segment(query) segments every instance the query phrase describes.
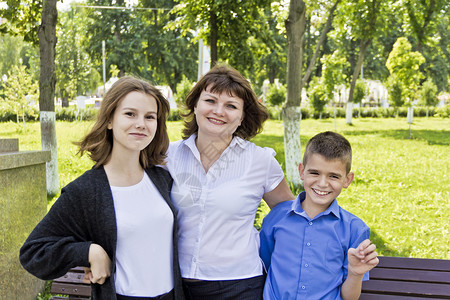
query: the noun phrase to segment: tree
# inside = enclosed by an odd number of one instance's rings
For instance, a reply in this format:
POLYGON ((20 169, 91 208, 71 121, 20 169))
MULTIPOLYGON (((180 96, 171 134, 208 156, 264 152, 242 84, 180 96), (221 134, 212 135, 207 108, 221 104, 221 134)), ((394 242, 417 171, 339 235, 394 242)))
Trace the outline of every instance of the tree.
POLYGON ((270 36, 267 23, 264 17, 264 9, 269 7, 271 0, 251 1, 219 0, 186 0, 181 2, 173 9, 178 17, 173 25, 178 28, 182 28, 186 31, 197 30, 198 36, 208 41, 211 53, 211 67, 215 65, 218 60, 228 60, 230 64, 236 68, 245 70, 253 59, 252 53, 248 46, 249 38, 252 37, 266 42, 270 36))
POLYGON ((306 6, 304 1, 300 0, 291 0, 289 7, 289 15, 285 22, 287 38, 288 53, 287 58, 287 92, 285 105, 283 109, 284 141, 286 168, 286 178, 296 186, 300 185, 301 182, 297 167, 301 161, 300 127, 301 113, 300 107, 301 99, 302 64, 303 48, 303 39, 305 31, 305 24, 306 6))
POLYGON ((426 62, 422 65, 420 69, 428 77, 433 77, 434 82, 438 87, 438 91, 447 90, 448 86, 447 76, 449 72, 449 66, 450 66, 448 50, 448 38, 450 14, 449 11, 450 6, 448 1, 442 0, 404 0, 396 2, 399 4, 395 7, 398 12, 399 18, 403 19, 403 35, 408 36, 414 50, 419 52, 426 58, 426 62))
POLYGON ((279 106, 283 104, 286 98, 286 88, 283 84, 277 83, 272 83, 274 84, 269 84, 268 90, 266 95, 268 103, 273 106, 279 106))
POLYGON ((327 34, 331 26, 335 11, 341 0, 336 0, 330 5, 328 1, 319 2, 321 10, 328 9, 328 13, 313 54, 302 78, 302 74, 304 47, 304 36, 306 29, 306 14, 307 8, 305 2, 301 0, 291 0, 289 6, 289 13, 288 17, 285 21, 288 53, 287 58, 287 90, 286 101, 284 105, 283 112, 284 137, 285 151, 286 173, 287 179, 295 185, 299 185, 301 182, 298 172, 297 167, 301 160, 300 126, 301 114, 300 106, 301 100, 301 92, 303 87, 308 81, 313 71, 320 56, 320 48, 324 43, 327 34))
POLYGON ((387 2, 382 0, 351 0, 347 9, 349 9, 351 15, 350 17, 351 31, 354 39, 359 40, 359 55, 355 66, 354 66, 352 78, 350 84, 349 96, 347 102, 346 121, 347 125, 352 123, 352 109, 354 89, 363 63, 366 52, 373 39, 377 33, 377 28, 381 27, 377 21, 380 11, 381 4, 387 2))
POLYGON ((13 66, 17 66, 21 64, 20 61, 20 52, 24 45, 23 38, 18 36, 12 36, 8 34, 3 34, 5 35, 0 35, 0 76, 8 74, 8 71, 12 69, 13 66))
POLYGON ((94 67, 85 47, 86 25, 86 16, 82 13, 75 13, 73 8, 71 11, 62 13, 60 19, 60 27, 58 30, 58 42, 56 46, 56 71, 57 81, 56 88, 59 95, 61 97, 63 106, 68 106, 68 100, 74 98, 80 94, 84 95, 96 89, 101 84, 100 76, 94 67))
POLYGON ((402 94, 406 99, 407 104, 411 105, 414 98, 421 79, 423 76, 419 70, 420 65, 425 62, 425 58, 418 52, 411 52, 411 45, 405 37, 400 37, 395 43, 386 63, 386 65, 391 75, 394 75, 402 89, 402 94))
POLYGON ((446 0, 404 0, 400 3, 402 3, 401 11, 403 11, 406 21, 409 26, 406 27, 406 30, 414 36, 416 41, 416 47, 415 47, 418 52, 422 53, 422 46, 427 43, 431 36, 429 32, 434 31, 434 27, 437 22, 434 20, 433 16, 438 13, 444 8, 446 4, 446 0))
MULTIPOLYGON (((179 28, 168 26, 170 21, 176 17, 168 12, 174 6, 174 2, 170 0, 140 0, 136 6, 122 9, 109 9, 89 8, 88 13, 87 31, 88 35, 85 41, 88 46, 90 56, 93 63, 100 73, 102 69, 102 41, 105 41, 106 71, 108 81, 110 73, 109 69, 115 64, 119 70, 119 77, 129 73, 146 79, 158 85, 169 85, 173 91, 182 79, 183 74, 193 81, 197 74, 197 49, 191 32, 184 32, 183 36, 179 28)), ((95 6, 118 7, 124 7, 127 1, 121 0, 117 1, 111 0, 89 0, 88 4, 95 6)))
POLYGON ((57 11, 56 0, 43 0, 42 20, 39 26, 38 31, 40 54, 40 64, 39 99, 40 117, 42 150, 51 152, 51 160, 47 164, 47 193, 50 195, 56 195, 59 190, 58 168, 57 149, 55 109, 54 104, 56 79, 55 68, 56 25, 57 23, 57 11))
POLYGON ((312 105, 315 111, 319 113, 319 117, 321 120, 322 113, 328 101, 327 100, 325 94, 325 87, 321 81, 318 77, 314 77, 310 85, 310 89, 309 98, 312 105))
POLYGON ((26 72, 25 66, 21 65, 19 66, 13 66, 8 73, 8 78, 4 88, 5 99, 16 112, 17 118, 17 123, 19 123, 19 116, 22 111, 23 121, 25 125, 25 109, 29 102, 33 100, 37 100, 38 92, 38 83, 33 81, 32 77, 26 72))
MULTIPOLYGON (((355 85, 353 101, 354 103, 361 104, 362 101, 367 94, 368 91, 365 82, 362 80, 357 80, 355 85)), ((360 118, 360 109, 361 105, 360 104, 358 113, 360 118)))
POLYGON ((45 1, 33 0, 24 2, 19 0, 6 0, 8 8, 0 11, 0 15, 9 21, 2 24, 0 27, 0 32, 9 32, 22 35, 25 41, 33 43, 35 45, 39 44, 40 52, 39 106, 40 110, 41 139, 42 150, 47 150, 51 152, 51 161, 46 164, 47 186, 47 192, 50 196, 56 194, 59 190, 57 148, 54 103, 55 85, 56 81, 55 70, 55 56, 56 34, 57 12, 56 4, 57 0, 43 0, 45 1))
POLYGON ((437 94, 437 88, 432 79, 428 78, 422 85, 420 89, 419 90, 419 98, 421 103, 427 107, 427 112, 426 116, 428 117, 429 111, 429 107, 432 106, 436 106, 439 100, 438 101, 437 94))
MULTIPOLYGON (((124 9, 94 9, 88 11, 87 31, 90 35, 87 48, 91 57, 97 65, 98 70, 102 71, 102 41, 105 41, 107 75, 110 66, 114 64, 119 68, 119 77, 123 76, 127 73, 133 73, 137 75, 142 75, 139 71, 146 65, 145 61, 143 39, 142 32, 147 24, 143 23, 139 11, 124 9)), ((125 0, 88 0, 86 4, 94 6, 125 7, 125 0)), ((107 76, 106 81, 110 78, 107 76)))
POLYGON ((403 96, 403 90, 400 82, 396 79, 395 75, 391 75, 388 79, 387 81, 387 85, 388 95, 390 102, 390 104, 396 108, 397 108, 397 114, 398 112, 398 108, 404 105, 405 101, 404 97, 403 96))
POLYGON ((325 55, 321 58, 322 66, 322 81, 325 87, 325 96, 328 101, 333 101, 335 90, 337 86, 341 85, 346 83, 347 76, 345 74, 345 69, 349 67, 349 65, 346 59, 339 50, 335 50, 332 55, 325 55))
POLYGON ((186 76, 183 76, 181 82, 177 84, 175 99, 176 102, 179 107, 183 105, 187 95, 193 87, 194 83, 190 81, 189 80, 186 76))

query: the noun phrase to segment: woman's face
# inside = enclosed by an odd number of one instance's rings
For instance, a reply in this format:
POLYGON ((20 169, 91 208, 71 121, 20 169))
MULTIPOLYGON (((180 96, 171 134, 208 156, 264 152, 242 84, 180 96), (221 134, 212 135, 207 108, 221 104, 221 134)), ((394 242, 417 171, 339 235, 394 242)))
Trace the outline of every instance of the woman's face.
POLYGON ((208 136, 212 138, 222 138, 226 140, 231 140, 233 134, 241 123, 244 117, 244 102, 241 98, 234 96, 229 96, 227 92, 219 94, 211 92, 211 86, 208 86, 200 95, 199 99, 194 109, 196 120, 198 127, 198 136, 208 136))

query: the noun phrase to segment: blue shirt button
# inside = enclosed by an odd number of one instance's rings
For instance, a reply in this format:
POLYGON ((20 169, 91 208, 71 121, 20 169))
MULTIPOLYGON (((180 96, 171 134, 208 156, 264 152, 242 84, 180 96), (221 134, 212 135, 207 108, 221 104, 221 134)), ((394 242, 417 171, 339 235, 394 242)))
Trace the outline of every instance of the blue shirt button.
POLYGON ((314 222, 309 222, 310 227, 313 223, 314 222))
POLYGON ((301 287, 303 290, 307 288, 304 286, 301 287))
POLYGON ((307 246, 310 246, 312 244, 309 242, 308 241, 307 246))
POLYGON ((308 267, 310 265, 306 264, 305 263, 305 267, 308 267))

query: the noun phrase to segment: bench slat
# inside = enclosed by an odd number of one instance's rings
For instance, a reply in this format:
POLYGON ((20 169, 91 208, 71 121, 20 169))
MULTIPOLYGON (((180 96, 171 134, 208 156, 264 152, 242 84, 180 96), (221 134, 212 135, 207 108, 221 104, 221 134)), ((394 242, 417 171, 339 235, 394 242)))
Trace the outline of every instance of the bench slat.
POLYGON ((404 281, 429 282, 427 283, 450 283, 450 272, 430 271, 415 270, 403 269, 399 269, 381 268, 377 266, 377 267, 370 271, 370 279, 388 279, 404 281))
POLYGON ((436 300, 436 298, 424 297, 400 296, 402 295, 388 295, 378 294, 366 293, 362 293, 359 299, 360 300, 418 300, 431 299, 436 300))
POLYGON ((377 267, 383 267, 399 269, 413 269, 426 270, 450 272, 450 260, 436 259, 411 258, 400 257, 379 256, 379 263, 377 267))
POLYGON ((51 288, 51 293, 58 294, 70 295, 85 296, 90 296, 91 294, 91 289, 90 285, 86 285, 74 284, 65 283, 53 282, 51 288))
POLYGON ((442 297, 446 299, 450 299, 450 293, 449 284, 424 283, 420 282, 393 281, 383 280, 378 280, 373 279, 363 282, 362 291, 367 292, 389 294, 399 294, 411 296, 433 296, 442 297))

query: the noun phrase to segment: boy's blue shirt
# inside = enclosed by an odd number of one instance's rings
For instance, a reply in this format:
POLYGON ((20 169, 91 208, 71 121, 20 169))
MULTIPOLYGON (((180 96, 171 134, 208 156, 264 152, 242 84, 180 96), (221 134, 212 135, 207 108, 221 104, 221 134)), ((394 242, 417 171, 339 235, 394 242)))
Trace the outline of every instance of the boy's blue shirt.
MULTIPOLYGON (((340 299, 340 289, 347 276, 348 268, 347 252, 349 248, 356 248, 359 244, 370 236, 370 229, 362 220, 340 207, 335 199, 327 210, 311 219, 307 215, 300 205, 307 195, 303 191, 295 200, 283 202, 274 207, 264 220, 260 234, 261 245, 260 250, 260 255, 268 272, 264 290, 264 299, 268 300, 297 299, 340 299)), ((365 273, 363 280, 369 280, 368 273, 365 273)))

